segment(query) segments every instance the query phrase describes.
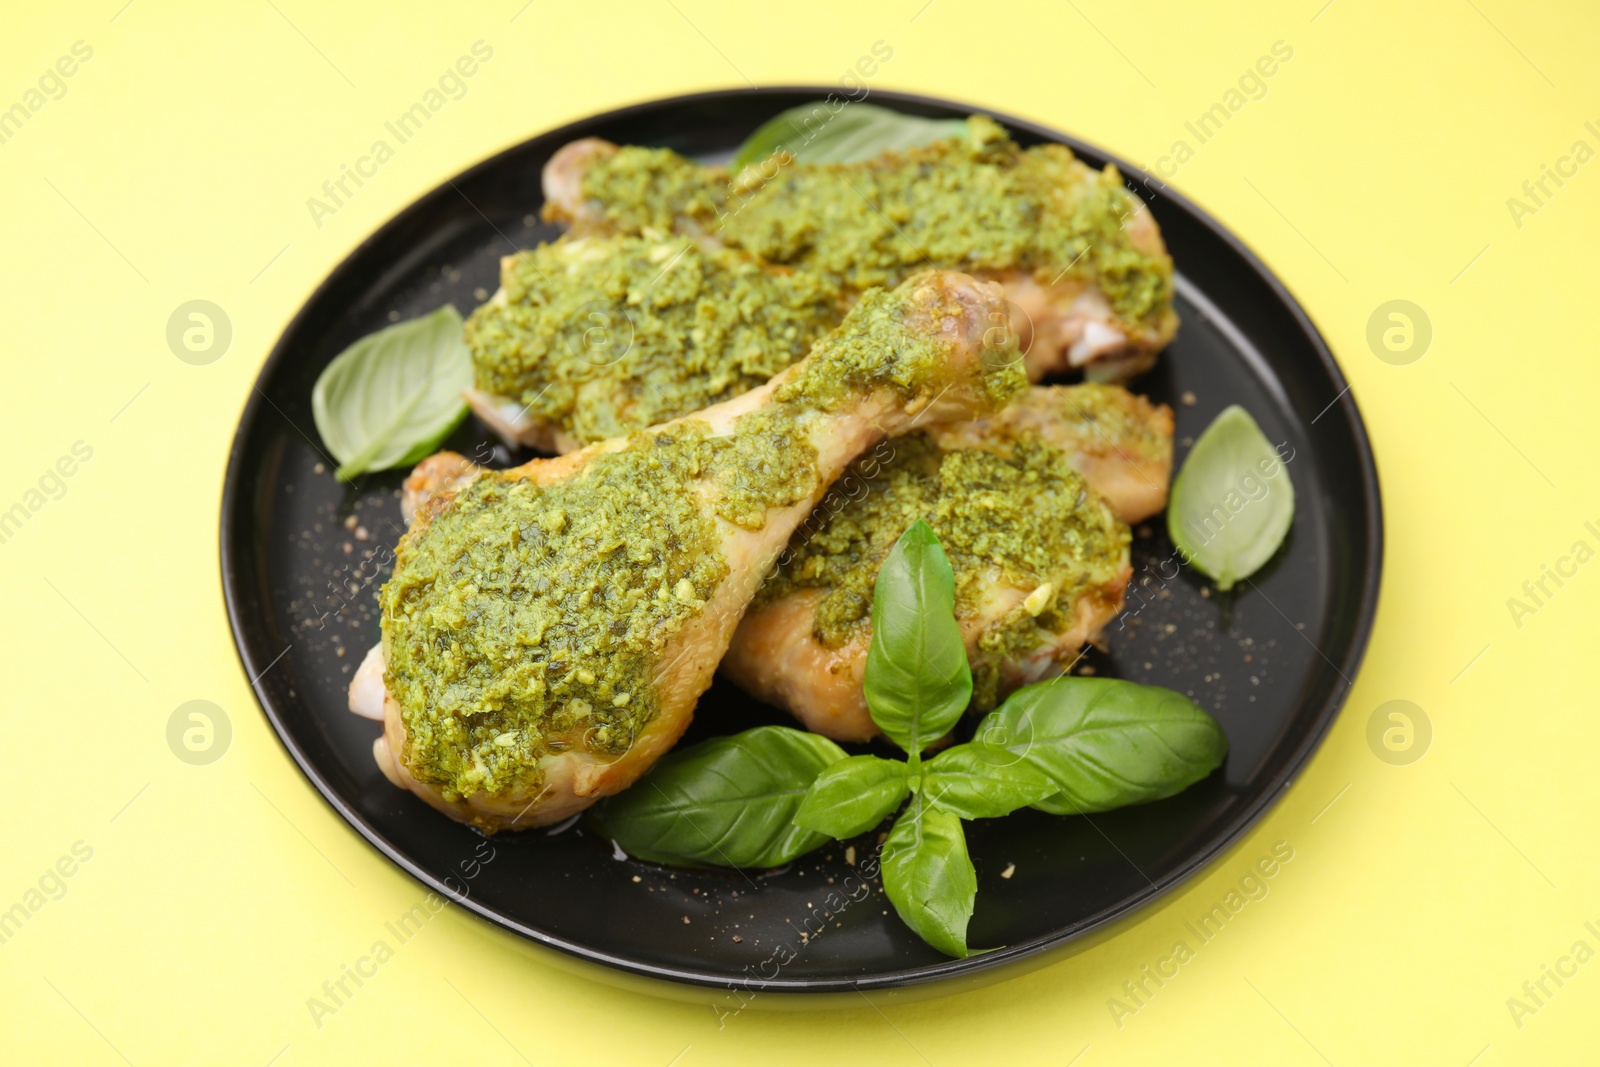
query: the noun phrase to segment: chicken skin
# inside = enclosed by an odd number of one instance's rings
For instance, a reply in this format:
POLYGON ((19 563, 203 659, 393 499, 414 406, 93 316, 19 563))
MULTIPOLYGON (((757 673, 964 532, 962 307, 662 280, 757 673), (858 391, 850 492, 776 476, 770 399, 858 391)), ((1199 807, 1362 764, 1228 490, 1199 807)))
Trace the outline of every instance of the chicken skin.
POLYGON ((1172 412, 1110 385, 1088 384, 1033 388, 1001 412, 981 420, 937 427, 881 446, 855 463, 814 516, 797 531, 769 582, 736 631, 722 666, 724 675, 758 698, 789 710, 810 729, 838 740, 863 741, 878 732, 865 704, 863 685, 872 630, 870 610, 876 571, 900 532, 918 517, 927 520, 939 535, 957 576, 957 615, 974 675, 974 706, 985 711, 1014 689, 1058 673, 1120 612, 1130 572, 1128 523, 1164 508, 1171 465, 1172 412))
POLYGON ((869 291, 809 356, 757 389, 683 419, 506 471, 470 473, 461 457, 433 457, 411 481, 414 521, 398 547, 393 575, 380 592, 383 639, 351 684, 351 710, 384 720, 374 753, 386 776, 447 814, 489 831, 557 822, 630 785, 678 740, 715 671, 740 617, 794 532, 853 458, 921 423, 978 417, 993 412, 1025 385, 1015 351, 986 349, 1003 298, 998 286, 957 274, 923 273, 891 291, 869 291))
POLYGON ((821 274, 853 289, 890 283, 927 266, 948 267, 1000 282, 1006 290, 1008 316, 1025 352, 1031 379, 1071 368, 1094 380, 1123 381, 1147 369, 1176 332, 1171 264, 1153 217, 1111 166, 1095 172, 1058 144, 1021 149, 992 119, 973 115, 965 135, 851 164, 801 165, 782 153, 738 173, 699 165, 669 150, 619 146, 593 138, 570 143, 553 156, 544 171, 545 218, 568 224, 578 234, 688 235, 708 246, 738 248, 763 260, 821 274))

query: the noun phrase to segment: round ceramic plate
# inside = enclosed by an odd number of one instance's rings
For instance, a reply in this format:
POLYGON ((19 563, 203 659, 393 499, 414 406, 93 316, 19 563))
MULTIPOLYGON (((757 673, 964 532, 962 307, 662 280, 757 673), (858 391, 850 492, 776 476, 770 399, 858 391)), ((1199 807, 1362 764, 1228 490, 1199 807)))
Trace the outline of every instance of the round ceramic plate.
MULTIPOLYGON (((1375 608, 1381 561, 1381 512, 1376 474, 1362 420, 1326 344, 1282 285, 1230 233, 1157 182, 1130 182, 1153 210, 1178 269, 1179 336, 1136 389, 1176 410, 1179 462, 1194 438, 1225 405, 1244 404, 1274 443, 1288 444, 1297 506, 1291 533, 1275 559, 1231 596, 1218 596, 1201 576, 1175 566, 1162 520, 1137 527, 1128 614, 1108 628, 1109 650, 1081 662, 1093 672, 1188 692, 1224 726, 1232 747, 1223 769, 1172 799, 1087 818, 1031 812, 967 825, 979 886, 969 943, 992 950, 958 962, 926 946, 897 919, 877 883, 850 866, 872 854, 876 834, 824 849, 776 872, 674 871, 625 858, 583 824, 484 838, 387 783, 370 754, 379 726, 346 710, 346 684, 379 633, 376 600, 400 532, 399 470, 337 484, 311 419, 311 386, 331 358, 360 336, 452 301, 464 314, 496 289, 500 257, 558 235, 539 221, 541 168, 555 150, 580 136, 671 148, 707 160, 721 160, 764 119, 830 91, 808 87, 699 94, 627 108, 539 136, 476 166, 415 202, 366 241, 333 272, 286 329, 250 394, 230 456, 221 514, 221 561, 228 609, 244 668, 274 731, 312 784, 365 839, 414 877, 503 929, 606 971, 710 987, 821 994, 902 986, 939 993, 1031 968, 1138 911, 1218 857, 1278 799, 1327 731, 1358 668, 1375 608)), ((788 718, 720 680, 702 699, 685 743, 788 718)), ((446 446, 501 466, 520 461, 470 419, 446 446)), ((1022 144, 1060 141, 1097 166, 1113 160, 1088 144, 998 115, 1022 144)), ((928 116, 964 116, 974 108, 889 93, 874 93, 873 102, 928 116)))

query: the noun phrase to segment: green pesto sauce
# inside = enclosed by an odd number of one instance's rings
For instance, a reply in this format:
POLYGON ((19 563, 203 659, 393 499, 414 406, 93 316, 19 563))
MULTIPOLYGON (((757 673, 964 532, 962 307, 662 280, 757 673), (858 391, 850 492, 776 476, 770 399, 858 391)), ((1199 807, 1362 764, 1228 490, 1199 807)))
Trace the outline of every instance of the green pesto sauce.
POLYGON ((700 447, 714 492, 716 515, 745 529, 757 530, 764 526, 768 509, 787 506, 810 496, 817 489, 817 451, 803 432, 804 419, 798 409, 783 404, 758 410, 740 418, 732 435, 704 437, 700 447))
POLYGON ((613 158, 587 170, 580 185, 585 198, 599 207, 611 229, 661 239, 677 230, 682 219, 713 219, 723 214, 729 191, 726 171, 709 170, 669 149, 651 149, 635 146, 622 146, 613 158))
POLYGON ((623 450, 596 455, 576 477, 546 486, 496 473, 482 474, 424 527, 401 540, 393 575, 380 594, 389 646, 387 680, 407 726, 406 764, 419 779, 444 787, 448 797, 539 786, 538 758, 574 745, 603 754, 621 754, 659 709, 652 676, 663 647, 708 600, 728 571, 716 525, 692 485, 707 484, 714 514, 744 527, 760 528, 768 509, 809 497, 816 487, 816 451, 799 432, 793 412, 755 412, 736 423, 734 433, 714 437, 705 424, 689 421, 666 433, 635 434, 623 450))
POLYGON ((855 288, 896 284, 912 271, 932 265, 970 270, 1025 270, 1047 283, 1066 274, 1099 286, 1120 316, 1135 321, 1161 315, 1172 302, 1171 258, 1136 250, 1123 229, 1123 219, 1139 207, 1114 168, 1092 173, 1064 146, 1047 144, 1022 150, 993 119, 971 116, 967 136, 885 155, 862 164, 782 165, 772 178, 754 187, 737 184, 723 169, 701 168, 669 150, 625 147, 583 175, 583 196, 602 211, 609 226, 625 233, 703 231, 769 261, 815 270, 855 288))
MULTIPOLYGON (((575 476, 546 487, 503 473, 484 473, 400 541, 392 576, 379 595, 388 653, 385 680, 407 729, 404 763, 419 780, 438 786, 447 798, 539 788, 539 758, 577 745, 600 754, 622 753, 660 708, 652 681, 663 650, 728 575, 717 518, 753 530, 765 524, 768 510, 815 498, 818 491, 817 453, 808 430, 820 408, 888 383, 908 398, 927 394, 951 378, 945 363, 921 351, 931 289, 866 294, 815 356, 792 393, 747 414, 722 435, 696 420, 630 436, 622 449, 593 455, 575 476)), ((1015 362, 982 362, 977 373, 1021 387, 1015 362)))
POLYGON ((1066 404, 1051 404, 1051 412, 1082 450, 1150 458, 1168 454, 1171 447, 1170 436, 1160 431, 1152 420, 1150 407, 1137 396, 1120 386, 1096 382, 1080 382, 1070 386, 1054 387, 1070 400, 1066 404))
POLYGON ((713 520, 681 486, 698 477, 704 460, 698 433, 678 439, 637 438, 621 451, 596 457, 576 477, 547 486, 491 473, 480 476, 427 524, 403 538, 380 600, 388 650, 386 680, 407 728, 405 764, 419 780, 440 786, 448 797, 538 789, 538 758, 574 745, 603 753, 623 751, 657 709, 650 673, 664 645, 711 595, 727 571, 713 520))
POLYGON ((839 283, 815 272, 774 271, 733 250, 706 251, 692 241, 598 237, 554 242, 509 258, 501 270, 505 301, 481 305, 465 325, 478 390, 518 401, 532 421, 557 426, 584 444, 615 437, 696 411, 759 385, 805 355, 816 340, 840 322, 845 308, 839 283))
MULTIPOLYGON (((938 324, 947 319, 961 320, 968 312, 938 284, 932 282, 909 291, 873 288, 865 291, 839 328, 817 343, 815 357, 777 390, 776 399, 830 411, 849 401, 862 388, 885 388, 909 399, 945 365, 948 343, 934 333, 938 324), (908 331, 905 320, 908 300, 916 307, 914 313, 927 328, 908 331)), ((986 347, 975 357, 983 362, 981 386, 991 407, 998 408, 1027 387, 1026 371, 1015 353, 1015 338, 1009 330, 999 332, 1004 347, 986 347)))
POLYGON ((919 517, 937 532, 955 573, 957 616, 971 617, 994 582, 996 567, 1004 584, 1028 591, 1066 574, 1035 616, 1019 607, 985 632, 974 664, 975 698, 980 708, 993 704, 999 665, 1040 645, 1049 633, 1063 628, 1082 589, 1111 579, 1119 571, 1130 533, 1088 489, 1062 452, 1032 438, 1016 442, 1003 454, 978 449, 943 452, 924 434, 904 437, 858 461, 833 489, 843 504, 818 509, 819 520, 800 528, 757 600, 765 603, 802 588, 826 589, 813 615, 813 633, 825 647, 838 647, 870 628, 873 591, 879 567, 900 534, 919 517))

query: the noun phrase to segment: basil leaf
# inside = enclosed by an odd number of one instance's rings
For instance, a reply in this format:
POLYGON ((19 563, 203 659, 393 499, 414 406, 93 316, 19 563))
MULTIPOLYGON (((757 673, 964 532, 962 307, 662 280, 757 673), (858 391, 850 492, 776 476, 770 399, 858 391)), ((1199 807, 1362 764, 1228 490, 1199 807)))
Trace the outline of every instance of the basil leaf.
POLYGON ((428 456, 459 424, 468 410, 461 393, 473 383, 471 357, 462 335, 462 319, 454 307, 447 305, 428 315, 398 323, 358 340, 334 358, 318 378, 312 393, 313 416, 319 432, 330 453, 341 462, 335 477, 344 482, 363 472, 407 465, 428 456))
POLYGON ((927 763, 922 773, 920 791, 930 804, 965 819, 996 818, 1037 803, 1059 791, 1059 787, 1043 771, 1003 750, 990 750, 979 743, 954 746, 927 763))
POLYGON ((1055 815, 1098 812, 1169 797, 1207 776, 1223 761, 1228 743, 1218 723, 1187 698, 1174 691, 1111 679, 1064 676, 1020 689, 980 722, 976 732, 985 752, 1024 762, 1047 774, 1059 791, 1033 805, 1055 815))
POLYGON ((1294 510, 1294 490, 1285 465, 1251 416, 1236 404, 1221 412, 1194 444, 1173 484, 1168 512, 1168 530, 1174 544, 1195 567, 1216 580, 1218 588, 1225 591, 1260 568, 1274 555, 1291 526, 1294 510))
POLYGON ((830 840, 829 836, 794 825, 793 818, 819 771, 844 758, 844 751, 825 737, 786 727, 764 726, 671 752, 631 788, 603 801, 592 810, 592 819, 601 831, 630 855, 667 864, 701 863, 718 866, 764 868, 782 865, 830 840))
POLYGON ((972 682, 964 642, 954 615, 954 574, 934 531, 920 518, 899 537, 877 574, 872 612, 873 630, 865 672, 864 693, 872 719, 890 739, 913 756, 953 728, 970 701, 972 682))
POLYGON ((870 159, 889 149, 900 150, 966 134, 967 122, 957 119, 927 119, 868 104, 846 102, 835 107, 824 99, 783 111, 753 132, 735 153, 730 168, 735 174, 750 164, 762 162, 781 147, 799 163, 848 163, 870 159))
POLYGON ((966 931, 974 906, 977 885, 975 871, 969 857, 960 818, 929 804, 919 795, 897 820, 885 843, 881 861, 883 887, 901 919, 926 942, 947 955, 963 959, 967 956, 966 931))
POLYGON ((897 807, 910 792, 909 771, 904 762, 867 755, 849 757, 831 765, 820 774, 805 797, 795 817, 795 823, 837 839, 845 839, 873 828, 897 807))

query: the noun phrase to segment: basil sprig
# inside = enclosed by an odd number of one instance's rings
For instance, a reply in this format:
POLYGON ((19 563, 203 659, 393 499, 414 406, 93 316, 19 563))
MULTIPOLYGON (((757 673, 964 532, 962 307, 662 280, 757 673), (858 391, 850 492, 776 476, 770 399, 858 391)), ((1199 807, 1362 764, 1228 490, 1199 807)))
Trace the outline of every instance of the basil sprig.
POLYGON ((1038 804, 1059 791, 1059 786, 1046 772, 1033 764, 1008 758, 1010 753, 992 749, 981 742, 954 746, 925 764, 919 790, 931 803, 964 819, 997 818, 1024 807, 1038 804))
POLYGON ((935 532, 920 519, 904 532, 881 565, 876 580, 872 613, 873 630, 865 672, 864 694, 873 720, 891 741, 908 753, 919 754, 954 727, 970 701, 973 682, 962 636, 954 615, 954 576, 935 532))
POLYGON ((966 931, 974 909, 977 885, 976 873, 969 857, 960 816, 943 809, 923 794, 916 797, 896 821, 884 845, 881 867, 884 887, 900 918, 930 945, 948 955, 959 958, 967 957, 966 931))
POLYGON ((975 734, 983 744, 972 750, 982 763, 1022 763, 1035 769, 1057 788, 1026 803, 1057 815, 1101 812, 1168 797, 1203 779, 1223 761, 1228 743, 1218 724, 1188 698, 1174 691, 1112 679, 1061 677, 1019 690, 980 723, 975 734))
POLYGON ((846 757, 842 749, 828 738, 787 727, 766 726, 711 740, 667 754, 636 786, 602 802, 591 811, 592 821, 627 853, 638 858, 679 865, 696 863, 739 868, 767 868, 781 865, 828 842, 830 836, 795 824, 793 817, 820 771, 846 757))
POLYGON ((958 119, 927 119, 864 103, 820 100, 785 110, 756 129, 737 150, 730 167, 736 173, 751 164, 764 161, 776 151, 783 150, 797 162, 809 164, 858 162, 870 159, 889 149, 900 150, 966 134, 966 122, 958 119))
POLYGON ((795 818, 798 825, 843 838, 874 827, 910 794, 911 800, 889 831, 881 864, 884 889, 901 919, 933 947, 956 958, 968 955, 966 932, 975 905, 976 876, 966 848, 962 819, 999 817, 1058 793, 1060 787, 1035 765, 981 742, 957 745, 924 762, 922 753, 952 729, 970 701, 972 682, 964 643, 954 613, 954 575, 935 532, 920 519, 902 534, 880 567, 874 591, 873 628, 863 687, 871 718, 908 756, 904 762, 871 756, 853 757, 822 772, 795 818))
POLYGON ((312 394, 313 418, 324 442, 339 464, 335 477, 346 482, 361 473, 412 464, 433 452, 464 418, 468 410, 461 393, 474 381, 470 353, 464 341, 462 318, 453 306, 446 305, 427 315, 398 323, 357 340, 332 360, 316 381, 312 394))
POLYGON ((1168 533, 1186 561, 1214 579, 1223 592, 1254 573, 1275 554, 1290 529, 1294 512, 1294 489, 1284 462, 1249 413, 1235 404, 1222 411, 1195 442, 1173 483, 1168 510, 1168 533))
POLYGON ((1170 796, 1212 772, 1226 755, 1226 740, 1215 721, 1177 692, 1125 682, 1065 676, 1019 690, 980 723, 974 740, 924 758, 925 751, 952 731, 971 696, 970 670, 954 611, 954 575, 933 530, 920 520, 901 536, 880 568, 873 601, 873 633, 864 687, 873 721, 905 752, 905 759, 846 754, 825 738, 784 727, 762 727, 669 754, 635 786, 594 808, 592 820, 630 855, 665 863, 760 867, 781 865, 829 841, 868 832, 900 810, 882 845, 883 888, 900 918, 931 946, 952 957, 968 956, 967 933, 978 885, 964 836, 963 820, 1001 817, 1026 806, 1062 814, 1095 812, 1170 796))
POLYGON ((905 761, 884 759, 874 755, 850 756, 827 768, 816 778, 794 817, 799 824, 841 840, 872 829, 898 808, 911 791, 911 776, 905 761))
POLYGON ((934 531, 920 520, 903 534, 879 569, 873 605, 873 637, 866 668, 865 691, 872 720, 908 754, 905 762, 861 755, 835 763, 819 775, 794 818, 799 825, 842 839, 872 828, 911 796, 886 838, 881 868, 885 891, 901 919, 930 945, 955 958, 968 956, 967 928, 975 906, 976 878, 966 847, 962 820, 1002 817, 1028 805, 1057 813, 1097 811, 1172 795, 1217 768, 1226 752, 1226 740, 1215 721, 1177 692, 1118 681, 1063 677, 1019 690, 980 724, 974 741, 956 745, 924 761, 922 752, 952 729, 971 696, 970 670, 954 613, 954 577, 934 531))

